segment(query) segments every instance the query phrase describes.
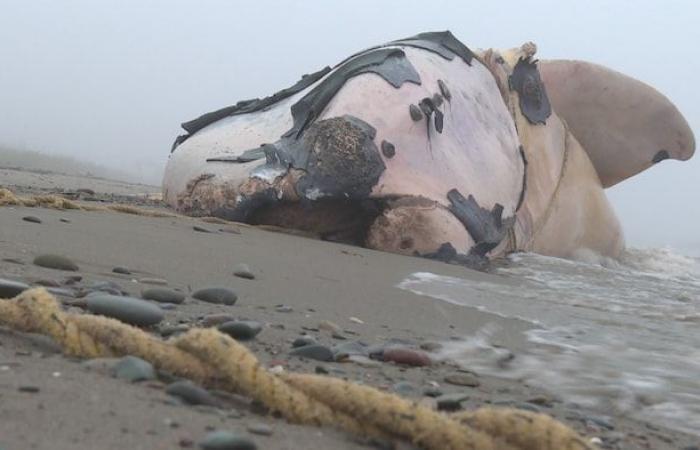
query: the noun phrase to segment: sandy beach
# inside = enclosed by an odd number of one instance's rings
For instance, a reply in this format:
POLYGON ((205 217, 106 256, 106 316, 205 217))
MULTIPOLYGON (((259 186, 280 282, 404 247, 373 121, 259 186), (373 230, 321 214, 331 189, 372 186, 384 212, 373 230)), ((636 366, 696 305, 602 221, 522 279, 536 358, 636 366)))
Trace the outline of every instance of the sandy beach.
MULTIPOLYGON (((245 344, 268 366, 279 365, 290 371, 327 373, 373 386, 434 405, 440 395, 465 394, 460 406, 468 410, 486 404, 516 407, 550 414, 608 449, 692 449, 698 438, 658 426, 566 403, 546 392, 520 382, 469 372, 468 368, 434 358, 431 365, 415 367, 361 358, 343 362, 321 361, 290 355, 293 341, 303 335, 332 350, 358 342, 371 346, 400 346, 430 355, 442 342, 473 335, 488 323, 498 324, 497 341, 516 357, 528 344, 523 334, 530 325, 467 307, 442 303, 395 287, 415 272, 428 272, 470 280, 497 283, 514 282, 497 276, 420 258, 405 257, 237 224, 212 222, 185 217, 153 218, 110 212, 91 212, 19 207, 0 207, 0 279, 52 287, 70 311, 82 312, 81 297, 104 286, 116 287, 136 298, 157 279, 188 296, 183 303, 166 307, 164 320, 152 328, 153 333, 165 336, 217 320, 217 315, 260 323, 262 331, 245 344), (212 304, 191 298, 191 292, 210 286, 229 287, 239 296, 235 305, 212 304), (42 253, 67 256, 80 268, 76 273, 35 266, 33 259, 42 253), (233 275, 242 263, 249 267, 253 279, 233 275), (115 267, 125 268, 127 273, 113 273, 115 267), (80 281, 70 280, 71 275, 80 275, 80 281), (28 223, 27 215, 39 220, 28 223)), ((174 381, 166 373, 139 383, 113 377, 111 369, 117 361, 84 361, 63 357, 55 345, 43 338, 0 328, 0 449, 157 449, 196 448, 209 432, 222 429, 250 437, 260 449, 366 449, 368 444, 340 431, 291 425, 262 411, 243 397, 213 392, 213 405, 188 405, 165 390, 174 381)), ((10 169, 0 170, 0 185, 18 194, 63 193, 88 203, 124 202, 166 210, 158 202, 159 187, 10 169)))

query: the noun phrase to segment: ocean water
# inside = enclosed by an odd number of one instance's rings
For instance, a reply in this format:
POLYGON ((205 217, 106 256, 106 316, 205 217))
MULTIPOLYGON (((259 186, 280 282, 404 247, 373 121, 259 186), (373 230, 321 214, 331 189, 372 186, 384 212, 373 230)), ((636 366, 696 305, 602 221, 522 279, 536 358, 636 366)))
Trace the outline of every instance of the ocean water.
POLYGON ((623 414, 700 435, 700 258, 687 257, 668 249, 629 249, 619 262, 583 252, 573 261, 531 254, 513 254, 495 273, 508 279, 508 283, 477 282, 424 272, 413 274, 397 286, 442 301, 474 307, 506 317, 520 318, 533 324, 534 328, 526 335, 532 346, 503 366, 508 351, 493 343, 494 324, 487 324, 475 336, 465 336, 463 340, 446 342, 441 355, 479 372, 502 377, 524 379, 530 384, 542 387, 567 402, 603 409, 611 414, 623 414))

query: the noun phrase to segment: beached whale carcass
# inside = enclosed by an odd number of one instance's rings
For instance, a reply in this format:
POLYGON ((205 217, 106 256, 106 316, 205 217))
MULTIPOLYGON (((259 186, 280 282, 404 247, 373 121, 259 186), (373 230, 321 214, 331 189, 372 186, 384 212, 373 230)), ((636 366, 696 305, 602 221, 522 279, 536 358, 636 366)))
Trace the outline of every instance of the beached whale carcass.
POLYGON ((188 215, 212 215, 232 220, 307 230, 326 238, 363 245, 380 250, 466 262, 485 256, 496 256, 519 249, 568 258, 582 248, 615 257, 625 245, 622 232, 603 190, 667 158, 688 160, 694 152, 694 139, 688 124, 668 99, 647 85, 606 68, 579 61, 536 61, 532 42, 511 50, 473 52, 448 32, 430 32, 365 50, 332 67, 305 76, 296 84, 269 97, 243 101, 182 124, 187 133, 176 139, 164 176, 164 198, 177 210, 188 215))

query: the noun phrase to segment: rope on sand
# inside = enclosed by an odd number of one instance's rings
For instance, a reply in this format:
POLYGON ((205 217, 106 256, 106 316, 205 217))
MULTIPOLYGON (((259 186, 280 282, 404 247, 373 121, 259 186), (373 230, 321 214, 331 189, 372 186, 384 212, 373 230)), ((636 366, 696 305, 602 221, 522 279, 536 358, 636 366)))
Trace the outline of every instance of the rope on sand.
POLYGON ((57 195, 34 195, 26 197, 18 197, 8 189, 0 188, 0 207, 7 206, 42 207, 55 209, 66 210, 101 211, 110 211, 150 217, 177 217, 176 215, 164 212, 140 208, 128 205, 118 204, 112 204, 101 206, 89 205, 81 204, 57 195))
POLYGON ((157 338, 142 330, 102 316, 67 313, 61 310, 59 302, 42 287, 23 292, 13 299, 0 300, 0 324, 20 331, 44 334, 54 339, 67 355, 85 358, 132 355, 145 359, 161 370, 192 379, 204 385, 224 389, 245 395, 262 403, 291 422, 317 426, 334 426, 359 436, 407 440, 421 448, 433 450, 592 450, 596 448, 571 429, 546 415, 511 409, 483 408, 470 412, 447 415, 394 395, 369 387, 330 377, 290 373, 276 374, 267 371, 250 351, 232 338, 213 329, 193 329, 179 337, 166 341, 157 338))

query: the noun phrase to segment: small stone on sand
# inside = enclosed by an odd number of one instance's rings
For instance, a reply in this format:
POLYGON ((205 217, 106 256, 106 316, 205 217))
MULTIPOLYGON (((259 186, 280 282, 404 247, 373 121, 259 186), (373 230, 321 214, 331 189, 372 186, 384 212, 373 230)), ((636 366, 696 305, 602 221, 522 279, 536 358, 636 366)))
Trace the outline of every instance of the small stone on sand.
POLYGON ((127 356, 118 361, 113 369, 113 374, 116 378, 123 379, 130 382, 135 382, 151 380, 155 379, 155 371, 152 365, 148 362, 140 358, 133 356, 127 356))
POLYGON ((113 318, 132 325, 141 326, 149 326, 154 325, 163 320, 164 316, 163 311, 156 305, 143 300, 130 297, 124 297, 105 294, 95 294, 87 297, 87 307, 90 312, 113 318))
POLYGON ((233 274, 239 278, 250 279, 250 280, 255 279, 255 276, 251 271, 248 265, 246 264, 238 264, 238 265, 234 267, 234 269, 233 274))
POLYGON ((43 254, 35 257, 33 263, 38 266, 48 268, 59 270, 70 271, 78 271, 79 267, 73 261, 66 257, 60 255, 50 254, 43 254))
POLYGON ((150 288, 142 291, 142 298, 162 303, 182 304, 186 297, 183 293, 169 289, 165 288, 150 288))
POLYGON ((32 223, 40 224, 43 222, 38 217, 32 216, 25 216, 21 218, 23 219, 21 220, 32 223))
POLYGON ((427 354, 423 352, 404 348, 390 348, 383 351, 383 360, 389 362, 389 361, 398 364, 413 366, 427 366, 431 365, 431 361, 427 354))
POLYGON ((181 380, 170 384, 165 388, 165 392, 168 394, 179 398, 186 403, 192 405, 208 405, 213 406, 217 404, 216 399, 205 389, 188 380, 181 380))
POLYGON ((198 444, 202 450, 256 450, 257 446, 253 440, 235 433, 224 431, 215 431, 206 435, 204 439, 198 444))
POLYGON ((0 279, 0 298, 12 298, 18 295, 25 290, 29 289, 28 285, 20 282, 9 280, 4 279, 0 279))
POLYGON ((250 340, 259 334, 262 329, 262 325, 260 323, 252 321, 229 321, 231 322, 226 322, 218 326, 219 331, 225 333, 238 340, 250 340))
POLYGON ((190 295, 195 299, 209 303, 217 304, 232 305, 237 301, 238 296, 233 290, 223 287, 210 287, 206 288, 203 288, 196 291, 190 295))
POLYGON ((307 345, 296 348, 291 351, 290 355, 316 360, 324 362, 328 362, 333 360, 333 352, 327 347, 323 345, 317 344, 310 344, 312 345, 307 345))

